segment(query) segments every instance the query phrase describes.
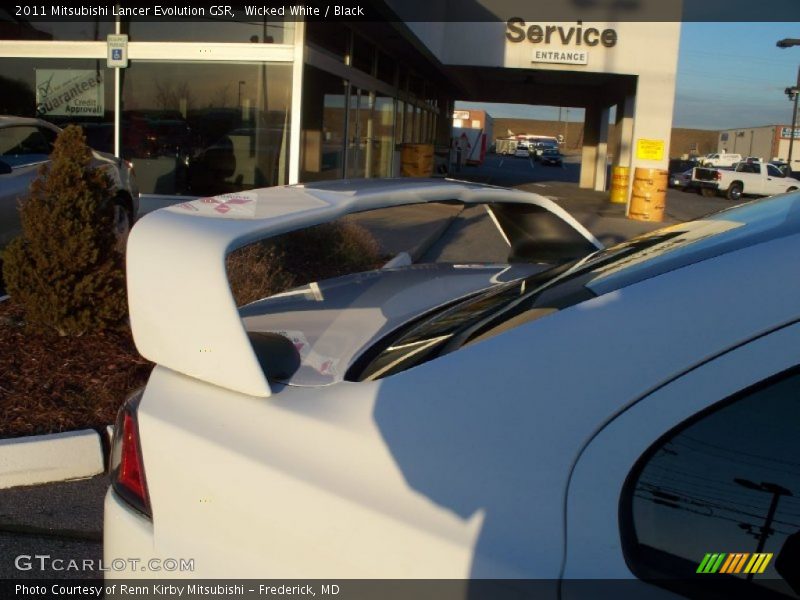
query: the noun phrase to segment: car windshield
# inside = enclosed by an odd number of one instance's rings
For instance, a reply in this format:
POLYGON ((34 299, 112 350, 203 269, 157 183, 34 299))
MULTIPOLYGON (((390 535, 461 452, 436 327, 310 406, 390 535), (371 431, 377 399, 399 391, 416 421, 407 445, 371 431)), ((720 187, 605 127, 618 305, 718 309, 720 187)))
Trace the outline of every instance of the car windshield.
POLYGON ((431 315, 385 338, 364 355, 370 359, 358 362, 348 372, 345 379, 359 381, 378 379, 407 369, 437 357, 598 296, 617 290, 661 274, 744 247, 796 232, 800 223, 800 195, 789 195, 768 200, 757 201, 718 213, 703 220, 680 224, 638 237, 580 259, 499 287, 431 315))

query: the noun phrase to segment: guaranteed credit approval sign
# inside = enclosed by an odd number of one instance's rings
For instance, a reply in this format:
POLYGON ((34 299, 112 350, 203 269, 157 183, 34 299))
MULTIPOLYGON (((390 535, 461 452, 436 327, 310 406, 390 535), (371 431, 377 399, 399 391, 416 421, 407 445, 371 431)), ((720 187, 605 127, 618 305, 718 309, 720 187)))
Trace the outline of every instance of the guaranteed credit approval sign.
POLYGON ((60 69, 36 69, 36 111, 38 115, 63 116, 104 116, 104 87, 102 71, 94 70, 60 69))

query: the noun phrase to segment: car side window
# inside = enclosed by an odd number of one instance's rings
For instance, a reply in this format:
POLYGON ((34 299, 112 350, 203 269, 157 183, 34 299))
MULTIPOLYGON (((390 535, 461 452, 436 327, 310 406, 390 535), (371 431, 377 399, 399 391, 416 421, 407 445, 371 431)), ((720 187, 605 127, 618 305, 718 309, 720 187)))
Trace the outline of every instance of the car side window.
POLYGON ((52 141, 48 141, 40 128, 33 126, 14 126, 10 127, 0 128, 0 157, 7 163, 15 167, 46 161, 52 149, 52 141))
POLYGON ((726 598, 741 594, 762 598, 800 598, 800 416, 800 369, 794 369, 719 403, 672 430, 652 446, 637 463, 628 478, 621 498, 620 511, 623 547, 627 564, 638 577, 696 598, 726 598))
POLYGON ((780 177, 782 178, 786 176, 778 169, 778 168, 773 165, 767 165, 768 174, 771 176, 776 177, 780 177))

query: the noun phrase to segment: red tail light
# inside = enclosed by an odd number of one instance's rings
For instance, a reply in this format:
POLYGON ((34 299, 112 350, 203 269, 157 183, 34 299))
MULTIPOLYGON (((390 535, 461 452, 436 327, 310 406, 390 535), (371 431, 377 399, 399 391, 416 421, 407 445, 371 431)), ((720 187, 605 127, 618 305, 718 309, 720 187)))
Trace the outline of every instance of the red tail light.
POLYGON ((720 180, 721 178, 721 173, 719 171, 715 171, 715 172, 714 176, 716 180, 720 180))
POLYGON ((110 464, 113 488, 118 495, 134 508, 149 517, 152 517, 142 455, 136 411, 141 397, 141 392, 137 392, 134 396, 128 399, 119 411, 115 427, 110 464))

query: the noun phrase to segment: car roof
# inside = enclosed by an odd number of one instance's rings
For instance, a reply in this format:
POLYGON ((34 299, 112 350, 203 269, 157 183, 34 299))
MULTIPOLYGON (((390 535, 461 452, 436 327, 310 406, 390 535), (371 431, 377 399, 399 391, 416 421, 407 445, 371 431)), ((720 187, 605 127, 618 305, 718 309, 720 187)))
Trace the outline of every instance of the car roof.
POLYGON ((35 126, 42 126, 57 130, 58 128, 54 125, 46 121, 37 118, 23 117, 7 115, 0 115, 0 127, 18 126, 22 125, 35 126))

